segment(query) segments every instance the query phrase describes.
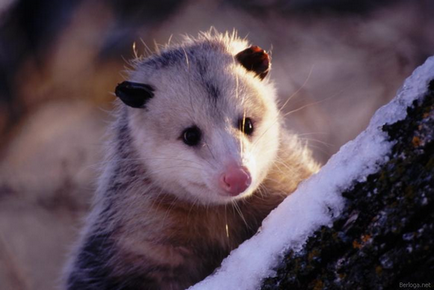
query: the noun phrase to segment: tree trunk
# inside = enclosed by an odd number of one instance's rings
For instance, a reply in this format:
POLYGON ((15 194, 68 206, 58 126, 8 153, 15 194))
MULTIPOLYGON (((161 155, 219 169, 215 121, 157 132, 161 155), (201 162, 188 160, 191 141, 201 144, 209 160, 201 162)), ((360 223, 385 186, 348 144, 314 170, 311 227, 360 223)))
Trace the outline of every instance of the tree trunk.
POLYGON ((386 132, 391 140, 396 142, 388 156, 389 160, 374 174, 369 175, 365 181, 357 182, 341 193, 346 199, 345 209, 334 222, 332 227, 321 227, 305 243, 302 250, 296 252, 291 250, 285 254, 282 262, 276 270, 276 276, 265 279, 261 289, 400 289, 433 288, 434 284, 434 80, 430 81, 426 94, 407 109, 407 118, 393 124, 383 126, 382 130, 386 132))

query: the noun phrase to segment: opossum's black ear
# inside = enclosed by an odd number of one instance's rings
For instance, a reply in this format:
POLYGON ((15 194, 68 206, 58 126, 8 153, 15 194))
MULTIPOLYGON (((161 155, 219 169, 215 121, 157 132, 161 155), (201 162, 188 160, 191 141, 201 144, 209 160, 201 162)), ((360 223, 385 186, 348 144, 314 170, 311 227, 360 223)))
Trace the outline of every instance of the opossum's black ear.
POLYGON ((265 78, 269 71, 270 67, 270 56, 266 52, 266 51, 257 46, 252 46, 240 52, 236 55, 236 59, 249 71, 254 72, 261 80, 265 78))
POLYGON ((134 108, 143 108, 148 100, 154 96, 154 89, 150 85, 139 83, 125 81, 119 84, 118 84, 115 90, 115 95, 118 97, 127 105, 134 108))

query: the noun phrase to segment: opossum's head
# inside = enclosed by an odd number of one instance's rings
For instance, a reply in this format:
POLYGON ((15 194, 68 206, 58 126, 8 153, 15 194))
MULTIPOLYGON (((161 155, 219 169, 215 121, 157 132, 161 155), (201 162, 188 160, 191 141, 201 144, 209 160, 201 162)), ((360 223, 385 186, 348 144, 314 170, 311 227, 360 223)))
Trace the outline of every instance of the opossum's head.
POLYGON ((222 204, 251 195, 260 186, 277 155, 279 139, 279 120, 273 85, 265 78, 270 68, 270 58, 265 51, 256 46, 249 46, 243 41, 226 36, 212 37, 205 36, 201 39, 191 40, 179 47, 172 48, 138 63, 129 81, 119 84, 115 94, 127 105, 129 124, 135 147, 151 179, 164 190, 192 203, 209 204, 222 204))

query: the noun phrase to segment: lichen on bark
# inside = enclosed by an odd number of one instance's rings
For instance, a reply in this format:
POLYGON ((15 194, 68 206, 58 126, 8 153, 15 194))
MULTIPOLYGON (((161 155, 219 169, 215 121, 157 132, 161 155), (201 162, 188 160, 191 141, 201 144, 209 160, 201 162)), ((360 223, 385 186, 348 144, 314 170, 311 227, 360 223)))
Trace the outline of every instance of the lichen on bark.
POLYGON ((280 265, 276 270, 276 276, 265 279, 261 289, 403 289, 412 287, 418 283, 422 287, 422 282, 426 286, 434 287, 434 79, 428 85, 426 95, 413 103, 408 109, 406 118, 393 124, 383 126, 382 130, 388 134, 389 138, 394 144, 388 156, 389 160, 374 174, 369 175, 364 182, 357 182, 341 194, 347 199, 344 210, 331 227, 321 227, 309 238, 301 251, 290 251, 286 253, 280 265))

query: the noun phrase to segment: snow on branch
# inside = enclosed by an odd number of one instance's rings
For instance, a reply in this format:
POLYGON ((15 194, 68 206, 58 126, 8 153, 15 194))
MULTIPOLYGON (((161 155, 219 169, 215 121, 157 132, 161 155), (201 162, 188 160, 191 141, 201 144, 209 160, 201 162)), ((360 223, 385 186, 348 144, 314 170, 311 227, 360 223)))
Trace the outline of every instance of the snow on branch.
POLYGON ((392 287, 426 278, 414 267, 425 265, 425 274, 433 267, 434 235, 433 201, 434 183, 433 177, 434 159, 433 138, 434 118, 434 57, 431 57, 408 78, 396 97, 387 105, 379 109, 373 117, 367 129, 354 140, 343 146, 318 173, 300 184, 299 188, 265 219, 259 232, 234 250, 215 273, 189 289, 271 289, 340 287, 381 285, 392 287), (406 258, 405 262, 398 260, 406 258))

